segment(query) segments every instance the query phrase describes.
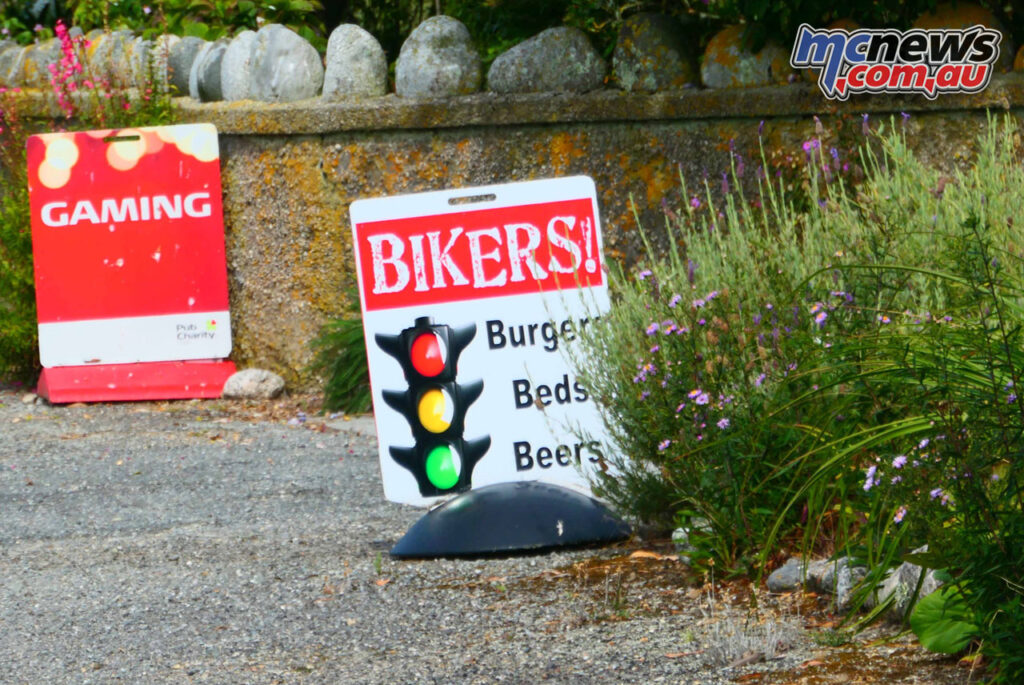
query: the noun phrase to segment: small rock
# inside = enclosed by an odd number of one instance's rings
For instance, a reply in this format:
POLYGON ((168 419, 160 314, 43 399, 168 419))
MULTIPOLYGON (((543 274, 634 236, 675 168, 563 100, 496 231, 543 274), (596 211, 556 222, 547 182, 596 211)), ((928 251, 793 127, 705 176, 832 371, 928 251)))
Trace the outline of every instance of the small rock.
POLYGON ((331 33, 326 50, 326 66, 322 98, 335 100, 347 97, 367 96, 371 97, 384 95, 386 91, 387 77, 387 64, 385 54, 379 42, 368 32, 355 24, 344 24, 339 26, 331 33))
POLYGON ((221 63, 221 88, 224 101, 235 101, 249 99, 252 91, 252 78, 253 54, 256 42, 256 32, 247 29, 235 36, 228 45, 221 63))
POLYGON ((614 77, 619 86, 625 91, 655 91, 680 88, 697 83, 698 77, 684 41, 682 25, 671 15, 652 13, 640 13, 626 19, 619 34, 612 60, 614 77))
POLYGON ((769 42, 758 53, 751 53, 742 48, 743 25, 734 25, 725 28, 713 37, 707 45, 701 67, 701 75, 704 85, 710 88, 761 86, 786 82, 792 71, 789 65, 789 52, 778 45, 769 42))
POLYGON ((489 90, 499 93, 554 92, 584 92, 601 88, 608 67, 580 29, 569 27, 555 27, 547 30, 511 48, 497 57, 492 64, 487 76, 489 90))
POLYGON ((396 94, 405 97, 445 97, 472 93, 479 90, 482 69, 480 57, 465 26, 453 17, 438 15, 429 18, 418 26, 403 43, 396 65, 396 94))
MULTIPOLYGON (((891 620, 901 621, 913 603, 930 594, 941 586, 942 582, 936 578, 934 570, 926 571, 918 593, 914 597, 914 593, 923 572, 923 568, 909 562, 904 562, 898 567, 890 571, 875 594, 877 598, 867 603, 873 606, 884 602, 892 596, 893 600, 886 614, 891 620)), ((914 555, 928 551, 927 545, 913 551, 914 555)))
POLYGON ((21 402, 24 404, 35 404, 38 398, 38 395, 34 393, 25 393, 21 398, 21 402))
POLYGON ((796 557, 792 557, 781 567, 773 572, 767 579, 766 584, 769 591, 775 593, 790 592, 800 588, 803 584, 805 577, 805 565, 803 561, 796 557))
POLYGON ((692 543, 691 538, 694 532, 699 532, 706 536, 712 533, 712 529, 710 524, 706 519, 700 518, 696 518, 691 521, 691 527, 681 527, 673 531, 671 538, 676 552, 679 556, 681 562, 688 565, 692 562, 691 554, 698 551, 698 548, 692 543))
POLYGON ((189 94, 189 79, 193 63, 201 50, 207 43, 201 39, 193 36, 186 36, 169 47, 168 68, 170 75, 170 83, 173 89, 179 94, 189 94))
POLYGON ((235 373, 226 380, 222 393, 223 397, 237 399, 271 399, 276 397, 284 391, 285 381, 277 374, 267 370, 259 369, 247 369, 235 373))
POLYGON ((221 40, 211 43, 207 43, 201 50, 194 61, 189 78, 189 95, 194 99, 204 102, 218 101, 222 99, 221 78, 221 68, 224 55, 228 45, 226 41, 221 40))
POLYGON ((320 56, 316 49, 298 34, 284 26, 276 24, 269 24, 258 30, 252 54, 252 87, 250 95, 253 99, 266 102, 288 102, 317 97, 323 85, 324 67, 320 56))

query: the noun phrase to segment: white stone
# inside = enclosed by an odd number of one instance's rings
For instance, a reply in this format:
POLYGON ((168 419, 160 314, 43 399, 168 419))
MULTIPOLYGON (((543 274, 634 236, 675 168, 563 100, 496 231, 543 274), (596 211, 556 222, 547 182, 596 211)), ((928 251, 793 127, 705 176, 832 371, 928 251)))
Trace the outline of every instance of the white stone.
POLYGON ((405 97, 446 97, 472 93, 479 90, 481 78, 481 60, 468 31, 462 23, 451 17, 440 15, 425 20, 411 33, 402 46, 396 65, 396 94, 405 97))
POLYGON ((237 372, 228 378, 224 385, 222 393, 223 397, 235 399, 271 399, 281 394, 285 387, 285 381, 278 375, 268 370, 252 368, 237 372))
POLYGON ((317 97, 323 85, 324 69, 320 54, 306 40, 293 31, 281 25, 269 24, 258 30, 253 51, 251 99, 267 102, 288 102, 317 97))
POLYGON ((332 32, 328 41, 326 53, 326 64, 322 97, 326 99, 336 100, 348 97, 371 97, 385 95, 387 80, 387 64, 385 54, 380 44, 371 34, 360 27, 352 24, 342 24, 332 32))
POLYGON ((221 86, 224 101, 234 101, 247 99, 251 97, 252 86, 253 56, 257 35, 255 31, 245 30, 234 37, 228 45, 221 63, 221 86))

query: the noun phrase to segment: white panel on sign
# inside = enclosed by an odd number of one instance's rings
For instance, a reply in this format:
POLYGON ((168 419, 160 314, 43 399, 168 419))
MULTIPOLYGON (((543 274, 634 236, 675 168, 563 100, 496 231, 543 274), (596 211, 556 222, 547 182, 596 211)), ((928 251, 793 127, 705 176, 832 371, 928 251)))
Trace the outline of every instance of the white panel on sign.
POLYGON ((350 209, 385 496, 392 501, 422 505, 468 489, 501 482, 539 480, 589 491, 587 473, 603 467, 609 443, 594 401, 574 372, 567 354, 580 330, 609 308, 595 187, 590 177, 572 177, 360 200, 350 209))

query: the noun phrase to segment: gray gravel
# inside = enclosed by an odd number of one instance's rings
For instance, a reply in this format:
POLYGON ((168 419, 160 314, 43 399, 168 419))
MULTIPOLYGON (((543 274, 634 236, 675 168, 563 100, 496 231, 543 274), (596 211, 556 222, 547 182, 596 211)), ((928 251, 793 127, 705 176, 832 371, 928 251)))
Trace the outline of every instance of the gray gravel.
MULTIPOLYGON (((711 632, 705 619, 709 604, 691 582, 648 584, 651 574, 621 571, 592 576, 572 573, 575 564, 620 560, 642 545, 474 560, 396 561, 386 551, 423 512, 383 500, 374 440, 366 419, 330 422, 323 431, 248 414, 223 402, 133 403, 63 407, 22 403, 20 393, 0 392, 0 683, 252 683, 727 682, 749 670, 793 668, 809 657, 806 637, 796 639, 781 660, 725 671, 710 661, 712 632, 721 640, 721 623, 711 632)), ((682 564, 671 559, 637 558, 647 570, 685 574, 682 564)))

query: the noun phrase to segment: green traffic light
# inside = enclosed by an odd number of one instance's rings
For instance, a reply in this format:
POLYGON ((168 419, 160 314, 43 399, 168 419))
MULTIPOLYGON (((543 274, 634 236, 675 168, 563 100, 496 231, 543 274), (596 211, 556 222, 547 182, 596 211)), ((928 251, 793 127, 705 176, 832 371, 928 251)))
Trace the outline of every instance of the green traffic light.
POLYGON ((426 458, 425 467, 427 478, 432 484, 440 490, 446 490, 455 486, 459 479, 459 458, 454 449, 448 445, 440 445, 432 449, 426 458))

